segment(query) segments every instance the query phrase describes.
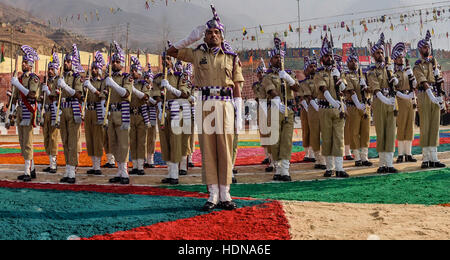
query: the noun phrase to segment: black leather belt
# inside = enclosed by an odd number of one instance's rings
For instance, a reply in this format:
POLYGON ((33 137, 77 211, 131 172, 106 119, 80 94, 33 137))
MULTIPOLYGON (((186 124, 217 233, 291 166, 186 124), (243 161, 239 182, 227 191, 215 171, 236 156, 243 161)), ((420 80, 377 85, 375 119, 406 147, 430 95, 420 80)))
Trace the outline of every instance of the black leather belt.
POLYGON ((233 93, 231 89, 223 89, 215 91, 210 89, 205 89, 203 90, 202 91, 202 96, 208 96, 206 97, 214 96, 229 97, 233 97, 233 93))
POLYGON ((122 105, 119 103, 116 104, 115 102, 114 104, 110 104, 110 106, 109 111, 113 112, 117 112, 121 111, 122 105))

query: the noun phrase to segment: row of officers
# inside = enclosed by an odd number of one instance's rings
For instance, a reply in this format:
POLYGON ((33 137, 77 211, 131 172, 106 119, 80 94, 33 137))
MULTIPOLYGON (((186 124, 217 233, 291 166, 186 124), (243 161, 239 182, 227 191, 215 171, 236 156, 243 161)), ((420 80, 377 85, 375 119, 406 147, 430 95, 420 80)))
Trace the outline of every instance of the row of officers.
MULTIPOLYGON (((344 72, 341 57, 334 55, 332 45, 325 36, 319 59, 305 57, 304 72, 306 79, 298 82, 294 73, 284 68, 284 53, 279 46, 280 39, 275 39, 275 48, 269 53, 270 59, 269 69, 263 64, 257 70, 259 81, 252 86, 260 106, 259 117, 278 128, 277 140, 274 145, 263 140, 271 134, 261 134, 261 143, 266 152, 267 172, 275 172, 274 181, 291 181, 290 171, 294 126, 294 107, 300 105, 303 134, 303 143, 306 153, 305 162, 315 162, 315 168, 325 170, 325 177, 349 178, 343 167, 344 156, 351 150, 357 167, 370 167, 374 164, 369 161, 370 127, 372 114, 375 123, 379 161, 378 173, 397 173, 394 164, 395 141, 398 140, 399 155, 397 163, 418 161, 412 156, 413 128, 415 111, 417 107, 420 115, 420 145, 423 149, 423 159, 422 168, 441 168, 446 166, 438 161, 440 113, 445 103, 442 97, 442 74, 436 61, 431 55, 431 34, 427 33, 426 38, 419 42, 418 47, 422 57, 411 67, 405 57, 405 43, 398 43, 392 51, 392 61, 385 57, 384 34, 371 49, 375 64, 365 71, 359 68, 359 58, 355 49, 351 49, 347 61, 348 70, 344 72), (275 123, 271 117, 272 109, 280 113, 275 123)), ((189 134, 176 134, 171 130, 173 120, 188 122, 193 126, 195 115, 191 65, 184 66, 168 57, 164 61, 168 69, 167 76, 160 74, 153 76, 150 66, 145 72, 137 59, 132 57, 130 74, 122 73, 125 63, 124 51, 115 42, 115 51, 111 56, 111 75, 102 76, 106 64, 101 53, 97 52, 87 77, 84 81, 81 75, 84 71, 79 62, 78 51, 75 44, 71 53, 65 56, 61 66, 56 54, 48 65, 48 74, 43 84, 31 70, 37 54, 31 47, 23 46, 24 57, 22 67, 23 73, 20 78, 13 77, 11 83, 18 91, 12 92, 11 109, 16 111, 20 143, 25 161, 25 171, 19 180, 30 181, 36 177, 32 148, 33 138, 32 129, 36 122, 36 110, 44 111, 42 118, 45 148, 50 160, 50 166, 44 171, 56 174, 57 136, 61 134, 66 162, 66 171, 61 183, 76 183, 75 174, 80 152, 80 127, 84 116, 86 141, 88 154, 92 159, 93 167, 87 174, 102 175, 100 163, 104 150, 107 155, 108 163, 104 166, 113 167, 118 162, 118 174, 110 183, 129 184, 129 174, 144 175, 145 160, 148 167, 154 167, 153 158, 155 150, 156 129, 159 125, 162 154, 168 166, 168 175, 162 183, 178 184, 178 176, 187 174, 188 166, 192 166, 191 157, 194 150, 194 138, 193 131, 189 134), (182 99, 192 105, 187 109, 171 109, 163 116, 166 104, 170 106, 171 101, 182 99), (134 169, 128 173, 127 164, 130 153, 134 169), (64 70, 58 75, 59 66, 64 70), (165 125, 158 124, 164 118, 165 125)), ((237 139, 235 133, 233 161, 236 157, 237 139)))

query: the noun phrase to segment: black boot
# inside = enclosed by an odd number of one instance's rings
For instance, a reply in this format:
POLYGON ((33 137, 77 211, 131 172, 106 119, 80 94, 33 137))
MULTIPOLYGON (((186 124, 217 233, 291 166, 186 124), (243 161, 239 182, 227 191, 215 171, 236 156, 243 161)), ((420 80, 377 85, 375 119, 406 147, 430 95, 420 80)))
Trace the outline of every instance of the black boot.
POLYGON ((407 155, 406 158, 406 162, 412 162, 416 163, 417 162, 417 158, 416 160, 412 155, 407 155))
POLYGON ((337 172, 336 173, 336 177, 341 178, 349 178, 349 175, 344 171, 339 171, 337 172))
POLYGON ((324 175, 325 178, 329 178, 333 176, 333 171, 326 171, 324 175))
POLYGON ((373 165, 373 163, 369 161, 364 161, 363 160, 362 165, 368 167, 372 167, 373 165))
POLYGON ((430 162, 430 168, 446 168, 446 165, 441 163, 442 162, 430 162))
POLYGON ((120 183, 122 178, 120 177, 115 177, 111 179, 110 178, 109 183, 115 184, 120 183))
POLYGON ((421 168, 423 169, 427 169, 430 168, 430 162, 422 162, 421 168))
POLYGON ((265 171, 265 172, 270 173, 268 172, 273 172, 274 171, 274 167, 270 166, 266 168, 265 171))
POLYGON ((394 174, 400 172, 398 170, 393 167, 388 167, 387 166, 386 173, 389 173, 394 174))
POLYGON ((362 161, 355 161, 355 167, 362 167, 363 166, 362 161))
POLYGON ((404 157, 402 156, 398 156, 398 158, 396 162, 397 164, 405 162, 404 161, 404 157))
POLYGON ((382 174, 383 174, 387 173, 387 169, 389 168, 386 167, 380 167, 377 171, 377 173, 382 174))
POLYGON ((49 173, 51 170, 51 169, 52 168, 48 167, 44 169, 43 168, 43 172, 49 173))

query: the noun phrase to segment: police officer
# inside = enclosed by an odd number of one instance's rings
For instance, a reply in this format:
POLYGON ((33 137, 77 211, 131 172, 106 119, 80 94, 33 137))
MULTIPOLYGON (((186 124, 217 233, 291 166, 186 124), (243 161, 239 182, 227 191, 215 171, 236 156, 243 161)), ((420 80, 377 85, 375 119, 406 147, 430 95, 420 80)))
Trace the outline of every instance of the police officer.
POLYGON ((346 101, 347 111, 347 115, 346 122, 350 129, 350 133, 349 134, 351 150, 355 157, 355 166, 360 167, 364 166, 369 167, 373 165, 368 159, 368 150, 370 143, 370 126, 371 116, 370 107, 367 100, 371 99, 370 98, 366 81, 365 76, 359 68, 359 58, 358 54, 354 48, 351 48, 347 61, 347 66, 349 70, 343 75, 347 83, 346 94, 348 98, 346 101))
POLYGON ((91 66, 91 73, 90 80, 86 80, 83 85, 86 88, 85 95, 88 95, 85 114, 85 129, 86 143, 88 154, 91 158, 94 167, 86 173, 89 175, 101 175, 101 159, 103 155, 104 130, 103 126, 104 118, 104 113, 105 97, 103 91, 105 87, 103 78, 102 77, 102 70, 105 65, 105 62, 103 56, 100 52, 95 52, 94 60, 91 66))
POLYGON ((194 67, 194 85, 202 90, 203 111, 196 111, 203 116, 196 120, 205 119, 203 131, 199 136, 203 162, 203 180, 208 186, 210 197, 202 210, 209 211, 218 207, 228 210, 236 209, 237 205, 232 200, 230 194, 230 185, 232 181, 232 149, 235 126, 242 127, 242 111, 237 111, 238 115, 236 118, 233 103, 233 96, 237 108, 242 108, 241 88, 244 81, 240 62, 237 55, 227 50, 223 36, 224 27, 212 5, 214 18, 205 25, 199 26, 186 38, 178 42, 168 50, 169 55, 176 57, 180 60, 192 63, 194 67), (194 49, 186 48, 204 37, 205 43, 194 49), (212 124, 211 118, 217 117, 220 112, 220 117, 212 124))
POLYGON ((56 120, 57 100, 58 96, 57 91, 58 70, 60 65, 59 59, 57 53, 52 53, 52 61, 48 65, 47 85, 43 84, 42 87, 42 92, 41 96, 46 100, 42 100, 45 112, 44 116, 43 131, 44 141, 44 145, 46 153, 49 157, 49 166, 42 171, 54 174, 57 172, 57 165, 58 143, 59 130, 56 126, 56 120))
POLYGON ((114 53, 112 56, 112 74, 107 77, 104 84, 109 87, 110 97, 109 103, 108 128, 109 146, 118 164, 118 169, 117 176, 109 180, 110 183, 119 183, 125 185, 130 183, 129 175, 127 170, 127 166, 129 155, 129 146, 130 140, 129 136, 130 126, 130 106, 131 96, 133 92, 133 77, 126 73, 122 73, 122 70, 125 65, 125 56, 123 51, 118 43, 114 42, 114 53))
POLYGON ((31 47, 25 45, 20 48, 23 52, 22 71, 23 73, 20 78, 14 77, 11 80, 11 84, 15 89, 12 104, 19 103, 16 112, 16 116, 18 125, 17 127, 19 136, 19 140, 21 149, 21 153, 25 160, 25 165, 24 174, 18 177, 18 180, 21 180, 25 182, 30 182, 31 180, 36 178, 36 174, 33 157, 33 128, 36 122, 37 99, 39 94, 39 88, 40 82, 39 77, 32 72, 33 66, 35 61, 39 60, 37 52, 31 47))
POLYGON ((147 102, 149 98, 151 90, 151 87, 146 80, 140 79, 142 76, 142 67, 137 57, 133 56, 131 58, 131 74, 134 80, 133 93, 131 99, 131 114, 130 147, 131 157, 133 164, 133 169, 129 174, 136 175, 145 175, 144 168, 144 161, 147 155, 147 130, 150 126, 150 117, 147 102))
POLYGON ((420 119, 420 144, 423 150, 423 159, 422 168, 444 168, 447 166, 439 162, 437 151, 439 143, 440 109, 441 110, 445 109, 445 100, 443 100, 441 90, 442 90, 443 80, 439 65, 434 57, 431 57, 431 33, 427 30, 426 38, 418 42, 418 47, 421 57, 416 63, 413 70, 418 83, 419 89, 418 100, 420 119))
POLYGON ((314 78, 315 84, 319 89, 318 100, 320 108, 320 126, 322 137, 322 154, 326 159, 326 166, 327 170, 324 177, 332 177, 334 170, 337 178, 348 178, 349 176, 344 170, 343 166, 344 148, 344 124, 345 126, 344 112, 345 108, 343 102, 340 102, 340 98, 341 92, 345 90, 346 86, 345 81, 341 78, 341 74, 334 62, 332 47, 326 36, 323 41, 321 52, 321 60, 323 67, 319 69, 314 78))
MULTIPOLYGON (((164 116, 164 125, 161 122, 159 130, 162 156, 168 167, 168 176, 162 180, 162 183, 167 184, 175 185, 179 183, 179 165, 182 160, 183 155, 182 146, 182 135, 183 115, 182 110, 187 109, 186 104, 188 103, 186 99, 189 98, 189 90, 187 86, 186 78, 183 73, 174 71, 174 64, 172 58, 166 55, 166 60, 165 60, 167 71, 167 79, 164 79, 164 75, 162 73, 155 76, 154 83, 155 88, 166 94, 165 98, 163 97, 163 101, 158 103, 159 121, 162 122, 164 116), (165 110, 165 114, 163 115, 164 110, 165 110)), ((189 113, 190 111, 190 105, 188 105, 189 113)))
POLYGON ((377 136, 377 150, 379 154, 380 162, 380 166, 377 172, 380 173, 396 173, 399 171, 393 167, 393 159, 395 148, 396 120, 394 111, 396 106, 396 101, 395 97, 396 93, 391 91, 392 86, 397 86, 399 82, 397 78, 393 74, 394 67, 393 64, 386 64, 384 56, 384 34, 382 33, 378 42, 371 49, 372 56, 376 62, 376 64, 370 67, 368 74, 368 80, 370 91, 374 94, 373 113, 377 136))
POLYGON ((144 168, 155 168, 154 157, 156 144, 157 122, 157 112, 156 108, 157 102, 153 97, 153 83, 154 75, 151 68, 151 64, 149 62, 148 66, 148 70, 143 73, 143 77, 146 82, 149 86, 151 90, 149 94, 148 110, 150 122, 150 126, 148 127, 147 134, 147 154, 146 163, 144 164, 144 168))
POLYGON ((64 72, 63 77, 58 79, 58 85, 61 89, 61 103, 60 107, 62 112, 60 117, 61 137, 63 143, 66 166, 66 172, 60 182, 63 183, 74 184, 76 181, 75 172, 79 162, 79 149, 80 129, 82 120, 80 100, 82 99, 83 92, 82 81, 80 73, 84 73, 84 70, 80 63, 80 59, 78 50, 76 44, 73 44, 71 53, 66 54, 64 61, 64 72))
POLYGON ((399 81, 396 94, 398 99, 398 107, 397 128, 398 150, 398 156, 397 163, 408 162, 418 162, 412 155, 412 144, 414 137, 414 133, 415 107, 414 109, 415 90, 417 83, 410 66, 405 66, 405 55, 406 47, 404 43, 400 41, 393 49, 391 57, 395 64, 394 72, 399 81))
POLYGON ((299 83, 300 85, 300 89, 298 93, 300 98, 300 102, 303 108, 302 111, 302 129, 308 129, 303 131, 303 142, 306 152, 306 157, 304 161, 309 162, 316 162, 314 169, 319 169, 326 170, 325 159, 321 154, 320 120, 316 120, 320 118, 319 107, 317 104, 318 89, 315 84, 314 79, 317 69, 317 60, 314 58, 305 57, 304 64, 305 79, 299 83))
POLYGON ((270 67, 267 71, 262 83, 265 92, 271 102, 271 106, 268 112, 271 124, 277 125, 279 134, 277 143, 272 145, 270 149, 273 158, 276 171, 274 178, 275 181, 283 181, 288 182, 292 181, 289 170, 293 144, 294 120, 294 113, 293 109, 295 105, 294 95, 293 91, 299 91, 299 86, 295 74, 288 70, 282 70, 282 64, 285 53, 281 49, 281 40, 277 38, 274 39, 275 48, 269 53, 271 58, 270 63, 270 67), (272 119, 271 111, 274 109, 279 112, 279 120, 272 119))

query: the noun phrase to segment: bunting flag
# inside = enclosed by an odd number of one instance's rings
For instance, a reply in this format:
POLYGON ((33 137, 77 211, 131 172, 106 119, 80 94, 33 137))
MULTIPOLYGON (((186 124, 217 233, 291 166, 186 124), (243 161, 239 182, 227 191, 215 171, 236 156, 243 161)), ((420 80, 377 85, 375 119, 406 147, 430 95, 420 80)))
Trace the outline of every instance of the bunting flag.
POLYGON ((293 28, 292 27, 290 23, 289 26, 289 30, 290 32, 294 32, 293 28))
POLYGON ((4 62, 5 60, 4 43, 3 45, 2 43, 1 52, 0 63, 4 62))
POLYGON ((264 31, 261 25, 259 26, 260 28, 260 33, 263 34, 264 34, 264 31))
POLYGON ((243 36, 246 36, 248 34, 245 27, 243 27, 243 36))

